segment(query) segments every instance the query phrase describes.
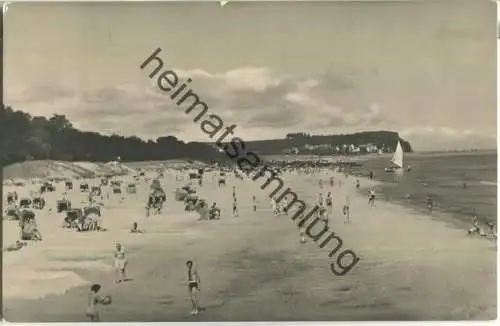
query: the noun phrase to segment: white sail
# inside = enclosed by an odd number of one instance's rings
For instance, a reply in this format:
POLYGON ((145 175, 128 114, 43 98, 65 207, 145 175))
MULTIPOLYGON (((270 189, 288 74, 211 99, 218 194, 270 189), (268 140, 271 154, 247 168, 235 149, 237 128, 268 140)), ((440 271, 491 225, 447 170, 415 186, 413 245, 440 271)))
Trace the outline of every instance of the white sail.
POLYGON ((395 167, 399 168, 403 168, 403 151, 400 142, 398 141, 396 149, 393 156, 391 160, 391 162, 395 167))

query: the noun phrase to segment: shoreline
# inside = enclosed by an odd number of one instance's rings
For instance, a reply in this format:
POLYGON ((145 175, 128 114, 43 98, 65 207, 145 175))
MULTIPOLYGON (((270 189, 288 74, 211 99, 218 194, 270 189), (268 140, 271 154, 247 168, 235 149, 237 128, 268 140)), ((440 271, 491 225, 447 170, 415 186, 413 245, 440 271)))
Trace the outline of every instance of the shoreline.
MULTIPOLYGON (((213 180, 199 190, 203 197, 221 202, 225 220, 196 222, 194 216, 186 218, 186 224, 192 232, 173 238, 167 235, 161 243, 156 241, 146 242, 132 248, 130 256, 130 271, 133 282, 116 286, 111 285, 112 273, 94 275, 103 281, 103 293, 109 293, 116 298, 111 306, 104 306, 101 313, 104 321, 167 321, 204 320, 208 321, 265 320, 314 320, 350 320, 492 319, 496 316, 496 291, 491 289, 491 282, 496 282, 495 263, 496 255, 485 241, 469 238, 460 231, 447 227, 445 222, 433 220, 421 215, 405 212, 404 206, 380 202, 372 209, 367 207, 365 196, 356 192, 354 188, 355 177, 350 176, 341 189, 333 188, 335 212, 330 222, 344 241, 344 246, 360 254, 362 259, 346 276, 334 276, 328 268, 328 250, 321 249, 309 239, 307 244, 300 246, 297 225, 288 217, 273 217, 267 204, 267 190, 261 190, 259 182, 238 181, 233 178, 223 192, 213 190, 213 180), (197 317, 187 316, 189 303, 183 281, 185 261, 192 257, 200 267, 201 278, 205 280, 200 294, 201 302, 208 310, 197 317), (246 192, 241 217, 233 220, 229 215, 229 202, 225 201, 233 184, 241 191, 246 192), (342 225, 341 207, 346 193, 350 193, 353 218, 353 226, 342 225), (434 282, 445 280, 452 269, 456 273, 462 267, 471 281, 457 280, 444 289, 434 282), (481 269, 462 265, 465 259, 476 260, 487 273, 481 277, 486 287, 471 286, 481 269), (427 252, 432 244, 441 246, 443 251, 426 263, 415 249, 427 252), (251 192, 258 196, 260 211, 255 213, 249 211, 251 192), (470 307, 462 312, 455 311, 471 298, 482 308, 470 307), (419 240, 419 230, 425 230, 432 238, 425 243, 419 240), (471 295, 458 298, 452 292, 458 288, 471 295), (427 281, 416 271, 430 273, 435 276, 427 281), (459 248, 469 248, 465 256, 458 257, 459 248), (149 302, 145 308, 132 308, 140 303, 149 302)), ((39 300, 4 299, 4 315, 8 321, 85 321, 83 311, 87 286, 72 289, 62 296, 49 296, 39 300)), ((317 189, 317 176, 286 176, 284 183, 298 193, 302 200, 311 203, 315 196, 313 189, 317 189)), ((155 218, 170 219, 171 214, 179 214, 180 205, 169 200, 172 212, 155 218)))

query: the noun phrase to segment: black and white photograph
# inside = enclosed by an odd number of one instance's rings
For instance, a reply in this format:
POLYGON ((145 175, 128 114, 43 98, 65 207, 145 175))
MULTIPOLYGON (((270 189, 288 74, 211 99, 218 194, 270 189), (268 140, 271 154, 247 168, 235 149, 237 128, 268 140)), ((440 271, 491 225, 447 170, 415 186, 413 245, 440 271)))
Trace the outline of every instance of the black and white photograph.
POLYGON ((496 320, 497 316, 497 3, 487 0, 343 1, 268 1, 68 2, 21 2, 3 4, 3 99, 0 114, 0 160, 2 164, 2 314, 7 322, 49 322, 426 321, 496 320))

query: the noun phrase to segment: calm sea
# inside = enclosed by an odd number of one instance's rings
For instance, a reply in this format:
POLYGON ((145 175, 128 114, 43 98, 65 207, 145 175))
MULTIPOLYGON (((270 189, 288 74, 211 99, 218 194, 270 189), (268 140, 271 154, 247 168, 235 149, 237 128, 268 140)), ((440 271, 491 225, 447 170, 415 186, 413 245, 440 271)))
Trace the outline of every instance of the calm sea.
POLYGON ((414 153, 405 155, 404 166, 411 165, 413 170, 400 177, 399 183, 395 183, 393 174, 384 172, 383 169, 388 166, 389 156, 377 157, 364 162, 363 173, 374 171, 376 179, 383 182, 378 191, 384 200, 409 206, 415 209, 425 211, 425 202, 427 194, 431 194, 434 200, 436 209, 442 212, 450 214, 469 223, 473 214, 477 214, 482 221, 497 221, 497 152, 484 152, 482 153, 448 153, 436 154, 414 153))

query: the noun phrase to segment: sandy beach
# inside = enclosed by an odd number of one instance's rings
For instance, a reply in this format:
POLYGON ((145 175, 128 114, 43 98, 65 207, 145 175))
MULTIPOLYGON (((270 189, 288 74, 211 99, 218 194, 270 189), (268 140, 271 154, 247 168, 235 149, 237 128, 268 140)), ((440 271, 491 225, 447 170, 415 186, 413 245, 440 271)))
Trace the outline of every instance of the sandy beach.
MULTIPOLYGON (((330 226, 344 241, 343 247, 353 250, 361 259, 346 276, 335 276, 330 270, 328 252, 309 239, 306 244, 299 244, 299 230, 289 217, 272 215, 267 191, 260 190, 260 182, 244 181, 229 176, 226 187, 217 187, 217 182, 209 173, 203 186, 198 188, 199 195, 210 203, 216 201, 223 211, 221 221, 198 221, 198 213, 184 212, 183 203, 173 201, 173 191, 184 183, 176 180, 173 173, 166 173, 161 182, 168 196, 164 213, 146 218, 143 206, 149 184, 141 182, 135 195, 124 194, 124 200, 112 196, 103 209, 103 224, 109 231, 77 233, 60 228, 62 217, 44 210, 37 217, 44 238, 43 242, 30 244, 18 252, 4 253, 3 266, 4 317, 10 322, 40 322, 85 321, 85 298, 90 284, 95 282, 103 284, 102 292, 114 296, 113 305, 101 307, 102 321, 206 321, 365 320, 480 320, 496 318, 496 246, 494 242, 467 236, 464 229, 396 205, 379 202, 372 209, 367 203, 367 194, 355 191, 355 178, 336 175, 344 181, 342 188, 326 185, 331 173, 318 175, 283 175, 284 183, 308 203, 313 203, 319 190, 317 185, 319 177, 324 180, 324 192, 332 191, 334 200, 330 226), (185 281, 185 261, 194 260, 202 280, 200 303, 207 310, 198 316, 189 316, 190 304, 185 281), (129 252, 129 276, 134 280, 121 284, 113 284, 112 255, 115 242, 121 242, 129 252), (350 195, 352 225, 343 224, 342 208, 346 195, 350 195), (240 218, 231 217, 231 194, 235 185, 239 204, 240 218), (146 230, 145 234, 131 234, 127 231, 135 220, 146 230), (252 212, 252 195, 258 199, 258 212, 252 212)), ((11 221, 3 221, 4 247, 17 239, 17 223, 11 221)), ((53 208, 64 184, 59 184, 56 193, 49 194, 46 199, 49 206, 53 208)), ((77 185, 69 197, 75 206, 80 199, 77 185)), ((369 187, 374 181, 361 179, 362 187, 369 187)))

